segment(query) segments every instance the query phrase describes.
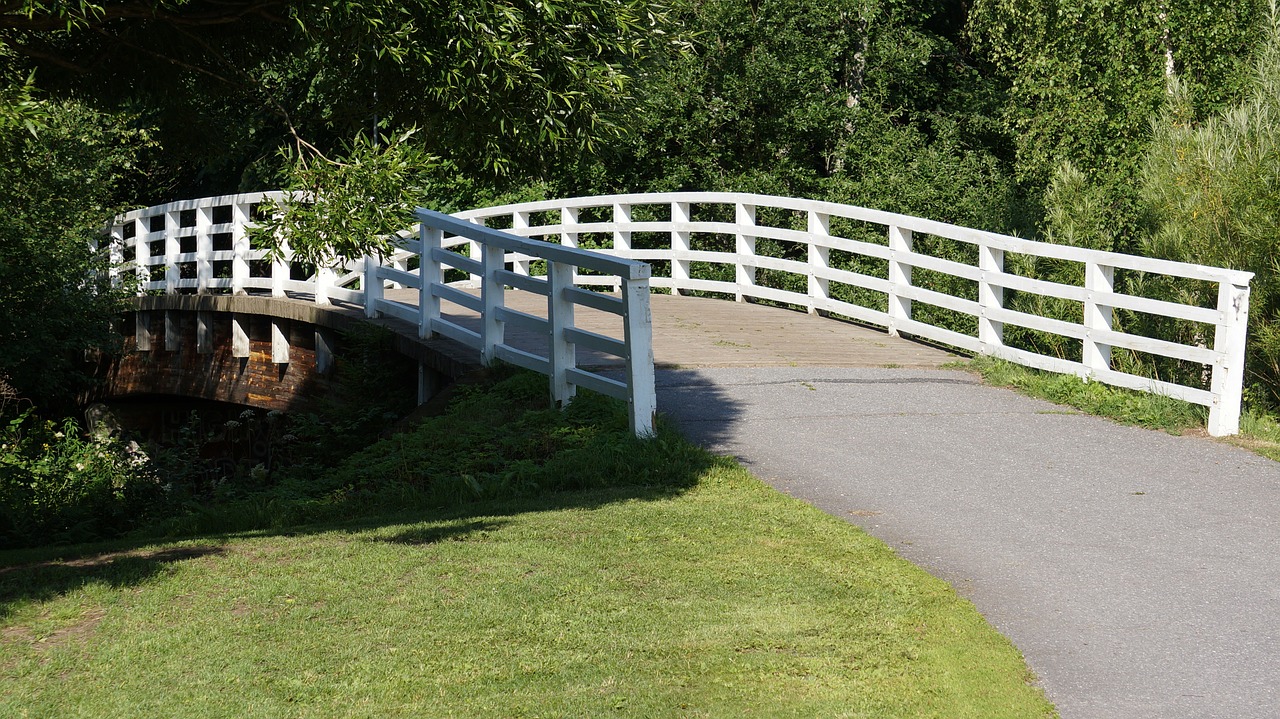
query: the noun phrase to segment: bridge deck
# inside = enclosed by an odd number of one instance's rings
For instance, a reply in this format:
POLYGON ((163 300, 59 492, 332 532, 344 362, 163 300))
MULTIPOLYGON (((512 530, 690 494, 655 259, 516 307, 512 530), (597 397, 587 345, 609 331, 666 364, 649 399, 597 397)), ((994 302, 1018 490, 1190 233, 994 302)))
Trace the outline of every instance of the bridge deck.
MULTIPOLYGON (((771 367, 800 366, 937 368, 956 359, 955 355, 928 345, 887 335, 883 330, 811 316, 788 309, 755 304, 693 297, 655 294, 651 296, 655 364, 661 367, 771 367)), ((575 327, 620 338, 623 326, 618 316, 581 306, 575 309, 575 327)), ((507 327, 506 342, 521 349, 546 356, 546 337, 533 332, 507 327)), ((507 290, 505 300, 508 307, 531 314, 545 315, 546 298, 526 292, 507 290)), ((477 314, 446 302, 443 313, 457 323, 478 330, 477 314)), ((608 366, 622 363, 616 357, 578 348, 579 363, 584 366, 608 366)), ((387 290, 386 298, 416 306, 417 290, 387 290)))

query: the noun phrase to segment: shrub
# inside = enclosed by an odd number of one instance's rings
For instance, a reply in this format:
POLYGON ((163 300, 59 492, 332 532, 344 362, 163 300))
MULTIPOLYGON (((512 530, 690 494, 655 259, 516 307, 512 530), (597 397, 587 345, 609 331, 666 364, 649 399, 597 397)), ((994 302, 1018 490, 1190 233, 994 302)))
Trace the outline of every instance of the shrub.
POLYGON ((133 443, 126 444, 108 436, 84 437, 73 419, 58 423, 40 419, 29 408, 0 428, 0 547, 83 541, 113 536, 133 527, 163 492, 147 455, 133 443))

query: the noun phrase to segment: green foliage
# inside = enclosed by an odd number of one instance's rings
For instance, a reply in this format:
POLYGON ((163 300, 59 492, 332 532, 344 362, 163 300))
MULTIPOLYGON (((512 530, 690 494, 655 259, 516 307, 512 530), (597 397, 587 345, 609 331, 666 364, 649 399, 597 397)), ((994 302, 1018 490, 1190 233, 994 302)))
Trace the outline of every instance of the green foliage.
MULTIPOLYGON (((1280 236, 1280 17, 1273 4, 1267 35, 1256 56, 1254 74, 1245 100, 1202 122, 1195 122, 1189 88, 1177 84, 1164 112, 1154 124, 1155 137, 1143 168, 1142 194, 1152 216, 1155 230, 1144 242, 1144 251, 1155 256, 1215 266, 1223 266, 1255 272, 1250 298, 1248 380, 1253 386, 1250 398, 1271 408, 1280 407, 1280 270, 1277 266, 1277 240, 1280 236)), ((1214 288, 1190 286, 1176 298, 1180 301, 1215 307, 1217 300, 1214 288)), ((1184 323, 1174 328, 1185 341, 1205 340, 1205 329, 1184 323)))
POLYGON ((441 162, 410 142, 412 131, 380 144, 359 133, 340 160, 331 160, 302 149, 288 154, 285 189, 294 199, 280 203, 270 202, 265 205, 266 218, 254 229, 254 237, 275 254, 283 253, 286 242, 297 260, 316 266, 329 266, 339 261, 356 260, 370 254, 385 258, 394 248, 395 233, 409 225, 414 207, 425 202, 424 177, 441 162))
POLYGON ((0 544, 11 546, 88 541, 113 536, 132 528, 160 492, 159 482, 146 454, 134 444, 127 445, 109 437, 84 438, 72 419, 59 424, 41 420, 29 409, 0 427, 0 544))
POLYGON ((134 127, 132 117, 99 113, 77 102, 42 104, 43 126, 36 134, 16 125, 0 131, 0 154, 8 160, 0 165, 0 307, 0 377, 6 376, 18 393, 53 414, 70 410, 77 393, 87 386, 93 366, 85 363, 85 352, 93 348, 110 348, 119 335, 111 331, 110 321, 123 295, 106 285, 106 257, 90 251, 90 243, 99 237, 104 222, 117 207, 127 182, 136 177, 136 157, 149 142, 148 132, 134 127))
MULTIPOLYGON (((483 385, 463 389, 443 416, 424 418, 412 428, 369 443, 367 447, 341 452, 322 463, 307 461, 284 467, 271 486, 195 506, 182 515, 156 525, 155 532, 182 534, 280 527, 393 509, 446 507, 486 500, 539 496, 570 490, 627 486, 682 487, 706 465, 705 455, 664 425, 657 438, 643 442, 630 434, 624 405, 615 400, 583 391, 564 411, 548 408, 546 378, 534 373, 501 371, 483 385)), ((304 417, 296 442, 331 441, 338 431, 307 432, 304 417)))
POLYGON ((1095 382, 1086 382, 1075 376, 1043 372, 1005 361, 982 356, 964 364, 963 368, 978 372, 988 384, 1013 387, 1030 396, 1077 408, 1087 413, 1104 417, 1124 423, 1162 430, 1175 434, 1204 427, 1205 408, 1160 395, 1122 389, 1095 382))

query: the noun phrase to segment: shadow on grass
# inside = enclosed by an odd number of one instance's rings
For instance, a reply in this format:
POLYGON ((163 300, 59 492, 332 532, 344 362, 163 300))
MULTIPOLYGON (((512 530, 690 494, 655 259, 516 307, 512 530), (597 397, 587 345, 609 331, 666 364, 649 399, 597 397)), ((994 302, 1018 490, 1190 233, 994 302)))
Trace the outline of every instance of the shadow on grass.
MULTIPOLYGON (((454 476, 420 486, 378 482, 413 458, 416 448, 405 433, 405 444, 388 457, 359 458, 360 476, 356 490, 306 497, 264 497, 229 505, 208 507, 183 521, 133 537, 97 543, 0 551, 0 620, 10 616, 18 603, 47 601, 94 584, 122 588, 145 584, 175 562, 223 553, 225 544, 240 539, 342 532, 355 533, 388 526, 417 525, 379 541, 410 546, 461 540, 502 528, 510 517, 525 513, 573 509, 588 510, 618 502, 663 500, 678 496, 695 486, 706 471, 722 460, 695 446, 664 418, 655 437, 641 442, 630 438, 543 457, 543 484, 495 478, 497 496, 475 491, 474 478, 454 476), (200 543, 176 547, 173 542, 194 540, 200 543), (358 489, 360 480, 370 482, 368 492, 358 489)), ((680 373, 692 388, 674 401, 693 403, 701 415, 718 417, 729 425, 740 407, 720 387, 691 370, 680 373)), ((476 445, 471 452, 501 456, 512 448, 497 446, 512 439, 501 434, 492 446, 476 445)), ((544 450, 536 442, 526 450, 536 457, 544 450)), ((517 476, 520 466, 513 466, 510 473, 517 476)))
POLYGON ((201 557, 223 554, 224 548, 217 543, 155 548, 120 549, 117 542, 109 549, 97 544, 66 548, 62 557, 0 568, 0 620, 9 617, 15 604, 31 601, 45 601, 95 585, 105 586, 118 589, 140 585, 161 573, 170 564, 201 557))

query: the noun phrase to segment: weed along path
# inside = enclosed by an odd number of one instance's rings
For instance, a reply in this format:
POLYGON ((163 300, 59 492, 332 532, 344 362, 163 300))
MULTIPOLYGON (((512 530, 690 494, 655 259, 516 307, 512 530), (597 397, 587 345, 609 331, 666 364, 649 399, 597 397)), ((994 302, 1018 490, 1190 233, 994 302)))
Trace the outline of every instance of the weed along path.
POLYGON ((968 373, 947 370, 813 367, 707 367, 659 371, 659 405, 693 438, 716 452, 737 456, 761 479, 832 514, 862 526, 904 556, 951 583, 1020 649, 1064 719, 1215 717, 1275 717, 1280 697, 1280 464, 1211 440, 1128 427, 982 384, 968 373))

